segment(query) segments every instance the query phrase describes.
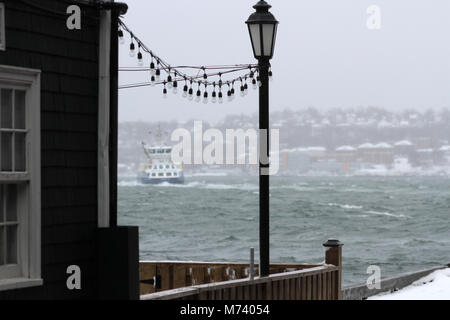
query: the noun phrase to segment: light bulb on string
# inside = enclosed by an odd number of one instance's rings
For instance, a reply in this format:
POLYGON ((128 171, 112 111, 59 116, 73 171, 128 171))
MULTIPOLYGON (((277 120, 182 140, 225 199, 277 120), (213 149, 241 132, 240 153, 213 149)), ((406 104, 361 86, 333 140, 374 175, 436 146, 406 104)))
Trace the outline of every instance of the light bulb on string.
POLYGON ((130 51, 129 53, 130 57, 134 57, 135 55, 135 45, 133 41, 133 40, 132 38, 130 45, 130 51))
POLYGON ((168 88, 171 89, 172 89, 173 85, 172 82, 171 69, 169 66, 167 73, 168 74, 167 78, 166 82, 167 80, 168 88))
POLYGON ((159 67, 159 63, 158 61, 157 67, 155 73, 155 77, 157 79, 155 80, 159 82, 161 78, 161 71, 159 67))
POLYGON ((241 97, 244 97, 245 93, 244 91, 245 91, 243 83, 242 78, 240 78, 241 84, 240 89, 240 93, 241 97))
POLYGON ((167 98, 167 93, 166 82, 164 82, 163 95, 164 98, 167 98))
POLYGON ((211 101, 212 103, 216 103, 217 101, 217 95, 215 87, 216 85, 214 81, 213 86, 212 98, 211 101))
POLYGON ((207 88, 207 84, 205 81, 204 85, 205 89, 204 87, 203 102, 205 104, 209 103, 208 102, 208 93, 207 88))
POLYGON ((223 102, 223 95, 221 91, 219 91, 218 96, 218 100, 219 104, 222 104, 223 102))
POLYGON ((138 52, 137 56, 138 60, 138 66, 143 66, 143 57, 140 49, 141 47, 140 43, 138 43, 138 52))
POLYGON ((172 90, 173 94, 177 94, 178 90, 178 83, 175 79, 175 81, 173 81, 172 90))
POLYGON ((252 85, 254 90, 258 89, 257 88, 257 83, 256 79, 253 78, 252 81, 252 85))
POLYGON ((231 90, 231 100, 234 100, 235 94, 234 83, 236 82, 232 81, 232 86, 230 92, 231 90))
POLYGON ((244 95, 247 95, 248 93, 248 89, 247 78, 245 78, 244 89, 244 95))
POLYGON ((262 85, 262 83, 259 76, 257 76, 257 83, 258 87, 261 87, 262 85))
POLYGON ((192 101, 193 99, 193 92, 192 83, 192 79, 190 82, 190 87, 188 92, 189 96, 189 101, 192 101))
POLYGON ((187 97, 188 91, 188 87, 186 82, 186 78, 184 78, 185 82, 183 89, 183 94, 181 95, 185 98, 187 97))
POLYGON ((155 75, 155 66, 153 58, 153 55, 151 55, 150 71, 152 75, 155 75))
POLYGON ((200 102, 201 98, 200 83, 198 85, 198 89, 196 95, 195 101, 198 102, 200 102))
POLYGON ((119 42, 122 46, 125 42, 123 31, 120 27, 118 31, 119 42))
POLYGON ((271 81, 273 81, 273 74, 270 66, 268 73, 269 79, 271 81))
POLYGON ((155 86, 156 80, 155 76, 153 74, 151 77, 151 86, 155 86))

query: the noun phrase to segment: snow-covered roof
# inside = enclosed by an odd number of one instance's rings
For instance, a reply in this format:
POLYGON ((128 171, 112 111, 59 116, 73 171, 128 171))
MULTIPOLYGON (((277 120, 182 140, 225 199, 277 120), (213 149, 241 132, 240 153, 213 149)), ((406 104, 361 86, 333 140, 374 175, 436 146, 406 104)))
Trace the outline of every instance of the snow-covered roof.
POLYGON ((425 148, 427 149, 418 149, 417 152, 424 153, 429 153, 433 152, 433 149, 429 148, 425 148))
POLYGON ((336 149, 336 151, 353 151, 357 150, 355 148, 351 146, 345 145, 346 146, 341 146, 336 149))
POLYGON ((378 127, 380 128, 387 127, 392 127, 393 125, 393 124, 383 119, 384 120, 382 120, 378 123, 378 127))
POLYGON ((313 147, 309 147, 308 146, 307 151, 326 151, 326 148, 325 147, 317 146, 311 146, 313 147))
POLYGON ((389 144, 384 142, 382 142, 377 144, 373 147, 375 148, 384 149, 388 149, 393 148, 392 145, 389 144))
POLYGON ((399 141, 395 143, 395 146, 411 146, 413 145, 410 141, 406 140, 401 140, 403 141, 399 141))
POLYGON ((442 146, 439 150, 442 151, 450 151, 450 145, 446 145, 442 146))
POLYGON ((359 144, 358 149, 369 149, 374 148, 374 145, 371 143, 365 143, 360 145, 359 144))

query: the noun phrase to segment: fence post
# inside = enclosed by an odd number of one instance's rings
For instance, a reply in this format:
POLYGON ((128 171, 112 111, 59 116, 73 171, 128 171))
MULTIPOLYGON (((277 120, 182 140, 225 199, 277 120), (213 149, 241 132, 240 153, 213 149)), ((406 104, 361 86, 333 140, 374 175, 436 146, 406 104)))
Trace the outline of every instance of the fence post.
POLYGON ((325 251, 325 263, 333 265, 339 267, 337 282, 337 296, 340 301, 342 298, 342 248, 343 244, 339 240, 335 239, 327 239, 329 240, 322 245, 326 248, 325 251))
POLYGON ((249 270, 250 280, 254 280, 254 249, 252 246, 250 249, 250 261, 249 270))

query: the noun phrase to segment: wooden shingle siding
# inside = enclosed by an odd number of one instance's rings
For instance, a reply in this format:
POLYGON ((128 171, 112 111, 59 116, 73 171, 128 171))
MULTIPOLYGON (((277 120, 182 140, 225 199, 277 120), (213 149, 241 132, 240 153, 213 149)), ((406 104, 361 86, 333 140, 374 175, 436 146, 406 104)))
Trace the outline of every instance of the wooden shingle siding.
POLYGON ((38 6, 57 11, 56 15, 15 0, 1 0, 5 5, 5 17, 6 51, 0 51, 0 64, 41 70, 41 131, 42 239, 42 274, 44 286, 0 292, 0 299, 38 299, 96 298, 96 251, 95 242, 97 223, 97 136, 98 92, 98 10, 82 5, 82 29, 70 31, 66 28, 66 8, 74 2, 62 0, 53 0, 27 1, 38 6), (80 265, 82 272, 82 290, 67 290, 66 285, 66 268, 72 264, 80 265))

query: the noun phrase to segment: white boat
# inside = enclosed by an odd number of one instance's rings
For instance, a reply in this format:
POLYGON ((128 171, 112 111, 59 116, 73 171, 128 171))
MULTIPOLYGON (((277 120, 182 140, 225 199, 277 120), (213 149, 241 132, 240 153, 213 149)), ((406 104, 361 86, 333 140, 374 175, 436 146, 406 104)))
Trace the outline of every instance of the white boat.
MULTIPOLYGON (((163 144, 149 147, 142 141, 144 152, 147 158, 147 162, 141 165, 141 169, 138 175, 138 182, 145 184, 157 184, 165 182, 180 184, 184 183, 184 173, 181 163, 174 163, 171 158, 172 147, 163 144)), ((157 135, 161 137, 160 129, 157 135)))

